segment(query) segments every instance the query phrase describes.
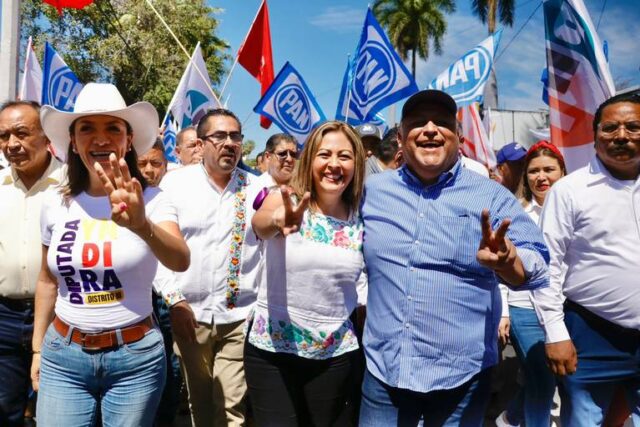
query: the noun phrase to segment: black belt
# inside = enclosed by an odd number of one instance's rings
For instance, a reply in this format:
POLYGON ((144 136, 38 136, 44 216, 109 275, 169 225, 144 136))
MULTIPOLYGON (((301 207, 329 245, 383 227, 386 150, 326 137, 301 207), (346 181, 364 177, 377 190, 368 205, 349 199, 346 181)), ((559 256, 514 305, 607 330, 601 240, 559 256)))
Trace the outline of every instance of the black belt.
POLYGON ((636 339, 640 338, 640 330, 621 326, 603 318, 595 314, 588 309, 566 298, 564 305, 565 310, 573 311, 581 316, 589 326, 604 335, 611 334, 611 333, 628 336, 636 339))
POLYGON ((18 311, 23 311, 29 309, 34 308, 34 298, 23 298, 25 299, 9 298, 0 296, 0 304, 5 306, 11 310, 18 311))

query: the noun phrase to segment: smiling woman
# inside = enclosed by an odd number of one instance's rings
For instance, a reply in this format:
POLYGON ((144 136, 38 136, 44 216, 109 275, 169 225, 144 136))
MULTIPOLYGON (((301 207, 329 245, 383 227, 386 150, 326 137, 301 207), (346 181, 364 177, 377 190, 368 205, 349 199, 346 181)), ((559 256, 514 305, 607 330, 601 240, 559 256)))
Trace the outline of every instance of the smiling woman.
POLYGON ((310 135, 294 172, 291 190, 283 185, 280 191, 270 194, 253 218, 252 224, 257 235, 265 240, 264 260, 255 312, 245 346, 245 372, 257 425, 348 425, 347 396, 355 382, 358 343, 350 315, 358 305, 362 306, 366 300, 366 282, 362 251, 362 223, 358 210, 363 185, 365 153, 360 139, 349 125, 335 121, 321 124, 310 135))
POLYGON ((39 390, 38 423, 44 426, 69 425, 86 425, 94 421, 97 405, 101 407, 103 424, 126 425, 152 425, 164 382, 165 366, 162 338, 152 317, 151 289, 159 261, 170 269, 182 271, 188 267, 190 254, 178 227, 174 208, 158 189, 148 187, 137 166, 137 153, 145 154, 155 142, 159 119, 154 108, 144 101, 127 107, 115 85, 90 83, 79 93, 73 113, 64 112, 48 106, 41 110, 42 127, 57 153, 67 153, 68 183, 61 193, 44 202, 41 220, 43 260, 36 291, 36 307, 34 324, 32 378, 34 389, 39 390), (122 401, 116 396, 134 394, 135 398, 122 401), (103 372, 98 380, 94 374, 94 367, 103 372))

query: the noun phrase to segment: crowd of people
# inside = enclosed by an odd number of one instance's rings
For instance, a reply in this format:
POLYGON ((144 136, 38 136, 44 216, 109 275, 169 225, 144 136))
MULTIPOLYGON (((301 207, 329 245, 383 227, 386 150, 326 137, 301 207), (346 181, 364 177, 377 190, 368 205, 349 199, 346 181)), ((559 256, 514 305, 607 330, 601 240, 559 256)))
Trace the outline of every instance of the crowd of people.
POLYGON ((224 108, 209 110, 194 127, 183 128, 176 137, 180 167, 167 165, 154 107, 145 101, 127 106, 115 85, 90 83, 79 94, 72 113, 20 100, 0 105, 0 147, 10 166, 0 173, 0 426, 23 426, 31 389, 37 393, 36 421, 40 426, 165 426, 174 423, 184 383, 193 426, 455 426, 483 426, 491 395, 492 373, 504 344, 513 344, 522 370, 521 388, 495 422, 500 426, 550 427, 554 394, 560 392, 561 426, 622 425, 629 416, 640 426, 640 288, 634 285, 640 272, 640 95, 626 94, 608 99, 594 113, 595 155, 588 165, 568 175, 561 150, 545 140, 526 148, 514 142, 501 148, 493 171, 461 155, 456 102, 438 90, 421 90, 403 103, 400 125, 384 134, 371 123, 354 128, 336 120, 317 125, 302 146, 288 134, 273 134, 257 158, 258 174, 242 164, 243 127, 234 113, 224 108))

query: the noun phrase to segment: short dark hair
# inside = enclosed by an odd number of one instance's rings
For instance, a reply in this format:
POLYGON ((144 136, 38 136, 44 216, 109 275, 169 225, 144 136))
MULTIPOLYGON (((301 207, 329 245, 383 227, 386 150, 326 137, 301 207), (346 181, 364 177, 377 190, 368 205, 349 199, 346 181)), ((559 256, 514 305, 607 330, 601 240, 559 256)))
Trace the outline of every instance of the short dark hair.
POLYGON ((197 134, 199 139, 205 136, 204 132, 204 128, 209 117, 218 116, 223 116, 232 118, 238 123, 239 131, 242 132, 242 126, 240 121, 236 115, 231 111, 227 109, 221 108, 217 108, 208 110, 204 116, 199 120, 197 127, 197 134))
POLYGON ((277 133, 268 138, 266 143, 264 152, 270 152, 270 153, 274 151, 276 146, 283 142, 296 144, 296 140, 291 135, 284 133, 277 133))
POLYGON ((186 127, 181 129, 176 135, 176 145, 178 145, 178 146, 182 144, 183 136, 186 132, 192 130, 197 132, 195 126, 188 126, 186 127))
POLYGON ((640 104, 640 91, 635 91, 633 92, 629 92, 613 96, 602 103, 598 108, 595 113, 593 121, 593 131, 595 137, 599 123, 600 123, 603 111, 607 106, 614 104, 628 102, 633 103, 640 104))
POLYGON ((387 132, 379 144, 376 144, 373 148, 373 155, 386 165, 393 160, 395 156, 399 149, 399 145, 397 140, 397 136, 398 128, 394 127, 387 132))
POLYGON ((262 152, 257 153, 256 157, 256 161, 257 161, 261 158, 264 157, 265 151, 260 151, 262 152))
POLYGON ((166 160, 164 145, 163 141, 161 137, 158 137, 154 143, 150 150, 155 150, 153 149, 160 151, 162 154, 162 156, 166 163, 167 158, 166 160))
POLYGON ((0 113, 9 108, 13 108, 23 106, 29 107, 35 110, 38 115, 40 114, 40 110, 41 106, 38 102, 25 100, 14 100, 12 101, 8 101, 0 105, 0 113))

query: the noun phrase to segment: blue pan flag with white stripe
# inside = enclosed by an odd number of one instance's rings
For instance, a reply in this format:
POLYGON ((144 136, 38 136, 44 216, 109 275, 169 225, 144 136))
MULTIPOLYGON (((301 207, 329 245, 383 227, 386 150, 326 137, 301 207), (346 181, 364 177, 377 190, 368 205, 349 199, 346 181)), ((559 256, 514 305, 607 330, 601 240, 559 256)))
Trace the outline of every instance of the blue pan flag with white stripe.
POLYGON ((326 120, 325 116, 309 88, 299 73, 288 61, 280 71, 257 105, 253 108, 254 112, 267 117, 283 131, 293 136, 301 146, 308 136, 316 125, 326 120))
POLYGON ((45 42, 44 62, 44 66, 42 82, 42 105, 50 105, 62 111, 72 111, 77 97, 83 86, 77 77, 51 45, 45 42))
POLYGON ((360 40, 353 59, 349 64, 344 77, 336 114, 336 119, 352 123, 369 121, 382 109, 403 99, 418 91, 414 78, 403 63, 370 9, 368 9, 360 40))

